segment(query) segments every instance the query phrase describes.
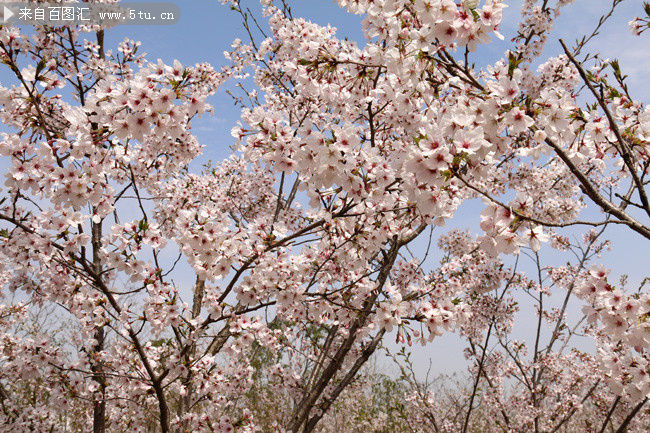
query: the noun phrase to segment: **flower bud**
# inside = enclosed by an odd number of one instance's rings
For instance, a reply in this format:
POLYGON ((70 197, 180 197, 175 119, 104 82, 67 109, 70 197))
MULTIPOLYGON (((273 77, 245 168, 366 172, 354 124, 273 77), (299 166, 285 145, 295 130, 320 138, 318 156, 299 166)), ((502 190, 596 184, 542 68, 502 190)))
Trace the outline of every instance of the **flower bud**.
POLYGON ((540 130, 538 130, 534 132, 534 137, 533 137, 536 142, 540 143, 544 142, 547 136, 547 135, 544 131, 540 130))

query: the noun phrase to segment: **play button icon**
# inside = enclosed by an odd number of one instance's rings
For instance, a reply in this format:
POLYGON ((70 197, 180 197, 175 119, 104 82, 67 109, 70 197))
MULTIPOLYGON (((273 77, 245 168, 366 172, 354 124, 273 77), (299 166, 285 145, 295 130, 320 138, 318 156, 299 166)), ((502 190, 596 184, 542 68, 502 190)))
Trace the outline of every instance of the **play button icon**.
POLYGON ((0 22, 6 22, 12 17, 15 15, 13 11, 6 6, 3 7, 2 21, 0 22))

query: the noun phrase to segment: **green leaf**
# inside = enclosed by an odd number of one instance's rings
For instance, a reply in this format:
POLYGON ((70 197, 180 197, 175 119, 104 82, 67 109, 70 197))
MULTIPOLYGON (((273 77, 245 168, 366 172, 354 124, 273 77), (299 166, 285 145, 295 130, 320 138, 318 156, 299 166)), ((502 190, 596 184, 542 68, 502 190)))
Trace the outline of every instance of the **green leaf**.
POLYGON ((148 223, 149 222, 144 219, 139 221, 138 230, 139 231, 143 232, 147 230, 149 225, 148 223))
POLYGON ((509 60, 508 75, 511 79, 512 78, 515 70, 522 61, 523 59, 518 60, 514 53, 511 50, 509 53, 509 60))
POLYGON ((37 75, 45 68, 46 64, 45 60, 43 59, 41 59, 38 63, 36 69, 36 73, 37 75))

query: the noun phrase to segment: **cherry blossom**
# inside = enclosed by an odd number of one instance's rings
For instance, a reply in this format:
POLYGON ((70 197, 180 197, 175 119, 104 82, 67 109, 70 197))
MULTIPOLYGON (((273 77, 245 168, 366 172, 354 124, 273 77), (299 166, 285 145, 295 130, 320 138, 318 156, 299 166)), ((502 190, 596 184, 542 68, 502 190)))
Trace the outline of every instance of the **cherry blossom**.
MULTIPOLYGON (((231 65, 218 70, 207 64, 168 64, 139 54, 140 43, 128 39, 109 50, 101 27, 36 27, 33 33, 0 26, 0 55, 14 83, 0 85, 0 120, 10 132, 0 133, 0 154, 7 165, 0 207, 0 350, 0 424, 13 431, 194 431, 199 432, 312 431, 326 427, 337 410, 358 410, 368 362, 387 337, 405 345, 426 345, 444 333, 455 332, 467 342, 470 382, 443 398, 410 377, 403 403, 404 419, 440 432, 490 428, 493 419, 506 431, 574 431, 591 418, 590 431, 604 431, 609 424, 641 431, 648 414, 641 411, 650 396, 648 291, 612 286, 607 268, 597 260, 610 244, 601 240, 604 228, 616 224, 645 240, 650 239, 647 187, 650 111, 630 95, 618 62, 579 56, 586 44, 570 48, 562 41, 563 54, 538 62, 558 14, 572 2, 525 0, 514 45, 499 60, 483 68, 472 66, 473 53, 500 35, 503 1, 399 0, 337 0, 348 12, 363 15, 364 44, 340 38, 335 28, 292 17, 288 2, 261 1, 259 17, 243 1, 224 1, 243 22, 244 31, 225 54, 231 65), (192 133, 192 120, 212 113, 208 100, 224 82, 250 79, 254 86, 233 130, 233 154, 196 172, 189 169, 205 146, 192 133), (532 299, 537 327, 532 341, 513 338, 520 296, 532 299), (479 203, 483 209, 472 216, 476 231, 442 228, 468 205, 479 203), (597 352, 583 352, 568 342, 578 332, 596 341, 597 352), (576 325, 567 319, 574 294, 583 303, 585 319, 576 325), (572 254, 566 266, 545 265, 546 252, 572 254), (463 401, 464 412, 437 420, 453 401, 463 401), (56 312, 48 324, 31 318, 48 308, 56 312), (579 243, 572 240, 575 226, 589 229, 579 243), (532 258, 534 272, 523 272, 518 264, 532 258), (426 258, 435 248, 442 257, 434 266, 426 258), (552 295, 566 300, 556 308, 547 306, 552 295), (423 242, 430 246, 420 254, 414 247, 423 242)), ((647 21, 637 19, 630 26, 640 35, 647 21)))

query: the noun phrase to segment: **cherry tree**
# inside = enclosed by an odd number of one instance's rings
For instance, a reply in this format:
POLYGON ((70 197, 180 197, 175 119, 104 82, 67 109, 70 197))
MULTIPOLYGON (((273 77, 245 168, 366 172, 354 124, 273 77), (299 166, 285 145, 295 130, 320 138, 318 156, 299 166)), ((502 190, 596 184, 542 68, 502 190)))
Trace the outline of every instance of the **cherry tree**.
MULTIPOLYGON (((492 258, 499 254, 518 254, 525 245, 537 254, 543 242, 553 239, 555 248, 567 249, 567 239, 553 229, 579 225, 601 227, 613 224, 623 225, 647 239, 648 226, 642 217, 650 215, 646 195, 647 152, 644 138, 646 110, 641 103, 632 100, 617 62, 603 62, 596 58, 576 59, 594 34, 584 37, 572 51, 562 42, 565 54, 541 64, 535 72, 529 66, 541 53, 560 8, 570 3, 526 2, 515 46, 501 61, 483 71, 470 69, 467 58, 498 24, 502 3, 487 2, 479 8, 473 2, 342 2, 352 13, 364 13, 368 44, 360 50, 356 44, 330 37, 324 42, 313 40, 321 37, 312 24, 299 20, 286 20, 287 10, 271 15, 271 24, 282 23, 272 50, 254 43, 237 47, 237 54, 260 66, 252 53, 269 55, 262 63, 258 87, 268 83, 281 87, 267 90, 266 95, 288 93, 279 110, 286 114, 287 99, 309 97, 309 101, 326 102, 319 110, 319 122, 312 122, 306 132, 297 127, 285 146, 281 137, 260 137, 261 117, 243 118, 249 126, 234 130, 241 138, 257 132, 246 141, 249 158, 256 159, 251 144, 282 172, 303 172, 304 159, 314 135, 324 145, 308 161, 319 161, 311 176, 322 177, 324 186, 337 185, 344 192, 358 168, 350 166, 350 157, 366 143, 384 159, 384 177, 435 224, 451 216, 460 200, 481 196, 487 205, 481 216, 482 233, 475 248, 492 258), (587 202, 605 212, 605 219, 594 221, 577 219, 587 202), (580 88, 585 88, 596 103, 588 109, 581 109, 577 102, 580 88), (336 111, 334 126, 320 127, 327 112, 336 111), (353 141, 343 132, 362 123, 353 141), (463 60, 455 60, 453 53, 464 50, 463 60), (336 170, 336 157, 345 169, 336 170), (587 71, 584 63, 591 61, 594 66, 587 71), (324 148, 330 150, 326 158, 320 156, 324 148), (321 133, 332 129, 331 139, 321 133), (354 119, 349 125, 340 118, 354 119), (613 80, 606 73, 610 67, 613 80)), ((641 292, 624 295, 601 279, 592 297, 575 290, 592 308, 589 318, 615 339, 610 343, 601 342, 601 363, 609 384, 619 396, 637 400, 640 409, 647 400, 647 329, 648 295, 641 292)), ((362 183, 366 192, 375 181, 374 166, 362 183)), ((637 19, 630 24, 637 34, 645 21, 637 19)), ((267 95, 266 117, 273 117, 272 102, 267 95)), ((590 279, 607 272, 593 267, 590 279)), ((503 282, 503 274, 481 281, 503 282)), ((577 282, 563 286, 571 296, 577 282)), ((595 34, 611 14, 611 10, 596 26, 595 34)), ((425 305, 419 312, 424 318, 430 316, 425 305)), ((291 115, 275 116, 291 123, 291 115)), ((584 260, 580 260, 577 272, 583 271, 584 260)), ((541 355, 535 346, 534 361, 541 355)))
MULTIPOLYGON (((594 285, 602 284, 606 273, 601 267, 591 264, 611 243, 602 240, 603 229, 586 234, 579 242, 566 242, 561 249, 574 255, 575 259, 564 266, 543 266, 539 254, 530 255, 538 269, 529 276, 519 270, 526 257, 521 257, 511 269, 511 276, 497 290, 474 297, 470 302, 473 321, 464 324, 460 333, 466 342, 465 357, 471 361, 465 381, 453 384, 423 383, 418 381, 410 358, 397 359, 404 379, 410 389, 407 393, 408 417, 425 423, 424 431, 594 431, 645 431, 648 425, 647 412, 640 412, 645 404, 643 372, 645 365, 637 354, 635 363, 620 352, 623 347, 629 347, 630 328, 620 329, 611 316, 612 301, 583 308, 584 314, 570 314, 578 298, 592 297, 594 285), (594 339, 600 347, 598 354, 580 349, 580 339, 594 339), (516 328, 527 321, 532 335, 524 335, 516 328), (596 309, 600 310, 605 327, 597 326, 596 309), (558 303, 548 295, 554 291, 563 293, 558 303), (533 308, 537 314, 536 321, 531 320, 529 311, 533 308), (615 353, 608 352, 615 346, 615 353)), ((622 320, 634 321, 640 304, 637 296, 625 298, 626 307, 617 312, 622 320)), ((454 237, 464 241, 453 249, 447 249, 450 258, 458 256, 471 242, 466 234, 457 233, 454 237)), ((622 278, 619 288, 608 290, 613 295, 624 293, 620 289, 630 285, 622 278)))
MULTIPOLYGON (((134 430, 248 431, 254 427, 254 416, 240 401, 253 384, 252 354, 261 347, 272 352, 287 344, 296 354, 296 365, 280 363, 269 367, 275 380, 292 390, 297 403, 284 428, 295 429, 305 424, 311 430, 373 352, 386 331, 400 321, 402 293, 414 293, 408 304, 414 309, 427 289, 421 284, 407 291, 407 283, 420 275, 415 264, 398 262, 398 252, 427 228, 423 217, 387 187, 383 192, 390 200, 370 202, 328 189, 312 197, 317 203, 305 210, 295 198, 302 178, 286 193, 282 175, 278 191, 272 165, 251 155, 235 156, 198 175, 184 169, 202 150, 190 132, 191 119, 209 109, 205 101, 226 78, 239 74, 240 64, 219 73, 203 63, 192 67, 149 62, 137 54, 138 42, 124 41, 116 54, 104 48, 102 28, 38 28, 34 35, 21 35, 16 28, 2 27, 3 60, 16 77, 17 85, 2 88, 3 122, 17 132, 3 135, 3 154, 10 162, 1 217, 7 225, 3 232, 4 286, 7 293, 17 293, 16 302, 8 302, 3 317, 3 425, 20 431, 76 429, 97 431, 134 430), (77 337, 61 345, 44 332, 23 339, 13 331, 25 323, 30 309, 55 303, 74 327, 77 337), (171 279, 178 260, 167 260, 165 247, 172 240, 197 277, 188 303, 171 279), (320 345, 302 347, 294 342, 311 323, 327 330, 327 339, 320 345), (269 323, 249 315, 258 310, 276 315, 269 323), (294 372, 308 363, 312 374, 302 378, 294 372), (70 88, 75 102, 67 102, 60 92, 70 88), (85 34, 96 32, 96 42, 82 39, 85 34)), ((268 116, 261 137, 284 136, 277 119, 268 116)), ((446 321, 463 309, 450 303, 445 306, 446 321)))
MULTIPOLYGON (((633 426, 650 393, 648 354, 650 296, 613 288, 602 266, 585 267, 597 248, 599 232, 587 237, 582 251, 562 234, 564 227, 622 225, 648 240, 650 208, 646 194, 648 113, 643 104, 632 100, 618 63, 580 57, 591 36, 532 70, 551 32, 554 19, 570 1, 526 1, 515 45, 498 62, 482 70, 470 66, 470 55, 499 34, 503 1, 401 0, 337 0, 349 13, 364 14, 365 45, 336 37, 336 30, 293 17, 288 2, 261 1, 268 27, 240 1, 226 1, 243 22, 244 34, 226 54, 232 65, 219 71, 204 63, 190 66, 147 59, 138 54, 139 43, 127 40, 114 51, 105 45, 101 27, 39 27, 31 34, 4 25, 0 29, 0 55, 16 82, 0 86, 0 121, 14 132, 0 135, 0 151, 8 166, 0 211, 2 265, 0 418, 7 431, 256 431, 312 431, 353 395, 364 368, 387 334, 394 333, 399 342, 426 344, 445 332, 460 329, 477 364, 464 421, 448 426, 468 430, 475 401, 485 402, 485 416, 502 416, 506 431, 551 431, 569 427, 577 401, 552 401, 579 383, 587 400, 594 394, 612 406, 602 426, 622 416, 621 427, 633 426), (585 252, 570 268, 543 268, 554 288, 585 300, 591 333, 600 345, 597 357, 554 350, 566 340, 564 309, 549 314, 542 305, 550 287, 506 265, 507 258, 524 252, 536 257, 546 242, 552 248, 585 252), (236 144, 232 156, 195 174, 187 167, 203 150, 191 132, 192 120, 211 111, 207 99, 227 80, 244 80, 241 122, 231 130, 236 144), (530 358, 523 360, 524 346, 509 342, 510 295, 514 290, 536 294, 539 319, 557 328, 545 346, 536 341, 530 358), (428 238, 455 215, 462 202, 482 198, 484 203, 478 235, 453 231, 441 237, 438 245, 447 258, 431 270, 409 245, 428 238), (53 306, 74 335, 62 343, 47 327, 30 331, 30 313, 53 306), (504 412, 503 381, 511 376, 528 382, 513 416, 504 412), (492 333, 515 364, 505 366, 487 350, 492 333), (606 213, 602 221, 581 220, 579 214, 588 203, 606 213), (577 101, 582 88, 595 102, 583 109, 577 101), (476 398, 481 381, 495 392, 476 398), (273 398, 286 400, 286 410, 272 409, 273 398)), ((416 387, 411 414, 427 413, 427 393, 416 387)), ((648 20, 636 19, 630 28, 641 34, 648 20)))

